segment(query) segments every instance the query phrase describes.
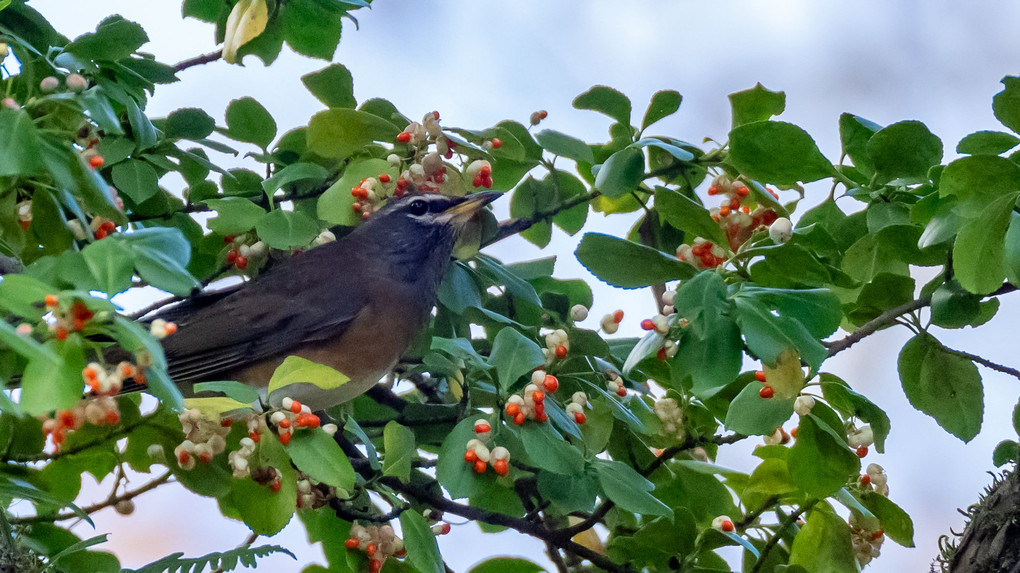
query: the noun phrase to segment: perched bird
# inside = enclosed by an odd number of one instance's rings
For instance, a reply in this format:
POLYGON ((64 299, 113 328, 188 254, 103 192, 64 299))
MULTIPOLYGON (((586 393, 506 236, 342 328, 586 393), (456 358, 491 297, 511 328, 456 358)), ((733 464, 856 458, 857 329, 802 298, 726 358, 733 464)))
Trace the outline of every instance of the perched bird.
MULTIPOLYGON (((348 235, 283 261, 257 278, 224 295, 201 298, 165 313, 179 324, 177 332, 163 340, 170 378, 180 384, 211 380, 234 380, 253 385, 267 385, 275 369, 289 356, 294 355, 332 367, 351 379, 337 388, 323 389, 310 383, 286 387, 289 396, 320 410, 356 398, 389 373, 429 319, 440 284, 461 231, 499 193, 481 192, 461 198, 432 194, 410 194, 393 200, 348 235)), ((282 396, 269 397, 271 403, 278 403, 282 396)))

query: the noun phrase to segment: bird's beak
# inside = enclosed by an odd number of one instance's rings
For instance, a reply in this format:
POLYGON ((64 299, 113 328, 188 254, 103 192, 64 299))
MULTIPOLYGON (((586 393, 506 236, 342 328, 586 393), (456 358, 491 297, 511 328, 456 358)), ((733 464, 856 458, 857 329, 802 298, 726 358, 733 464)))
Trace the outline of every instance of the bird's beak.
POLYGON ((473 194, 468 196, 461 202, 445 210, 440 217, 448 222, 459 223, 465 223, 480 211, 488 204, 500 197, 503 193, 491 191, 486 191, 473 194))

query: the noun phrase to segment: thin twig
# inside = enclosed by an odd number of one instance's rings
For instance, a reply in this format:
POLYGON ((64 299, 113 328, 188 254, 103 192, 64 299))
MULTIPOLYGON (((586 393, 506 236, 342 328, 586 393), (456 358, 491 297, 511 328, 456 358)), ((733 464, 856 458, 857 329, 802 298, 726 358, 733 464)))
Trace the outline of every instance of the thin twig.
POLYGON ((762 550, 759 557, 750 573, 758 573, 765 564, 767 556, 778 543, 783 532, 788 528, 803 514, 816 504, 820 500, 816 499, 812 499, 788 516, 782 521, 772 537, 768 541, 762 550))
POLYGON ((847 349, 864 338, 883 328, 892 325, 899 316, 919 309, 929 305, 932 297, 922 297, 922 298, 888 309, 875 318, 856 329, 853 333, 831 343, 828 348, 828 357, 831 357, 847 349))
POLYGON ((780 501, 781 496, 777 495, 773 495, 768 498, 756 509, 748 513, 734 524, 738 530, 743 530, 752 524, 764 513, 771 507, 780 501))
POLYGON ((498 231, 495 237, 484 245, 485 246, 499 241, 528 229, 537 223, 551 219, 560 213, 583 203, 589 202, 602 194, 598 191, 594 190, 585 194, 579 195, 565 201, 548 211, 539 212, 530 217, 525 217, 507 220, 500 223, 498 231))
POLYGON ((219 60, 222 56, 222 50, 217 50, 219 51, 212 52, 181 61, 173 66, 174 73, 180 72, 192 67, 209 63, 219 60))
MULTIPOLYGON (((80 508, 84 513, 89 514, 125 501, 152 490, 170 481, 173 476, 172 472, 168 471, 135 490, 131 490, 119 495, 111 496, 102 502, 80 508)), ((10 519, 10 524, 25 524, 62 521, 81 517, 80 513, 72 512, 59 513, 61 514, 14 518, 10 519)))
POLYGON ((1004 373, 1014 377, 1020 380, 1020 370, 993 362, 980 356, 963 351, 950 348, 943 345, 942 350, 948 353, 969 359, 990 369, 1004 373))

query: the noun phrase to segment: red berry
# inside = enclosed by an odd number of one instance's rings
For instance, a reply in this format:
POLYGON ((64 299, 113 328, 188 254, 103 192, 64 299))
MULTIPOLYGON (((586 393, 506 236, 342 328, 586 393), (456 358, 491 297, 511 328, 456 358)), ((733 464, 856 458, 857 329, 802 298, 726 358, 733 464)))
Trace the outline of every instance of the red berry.
POLYGON ((550 393, 555 393, 559 386, 558 380, 555 376, 551 375, 547 375, 544 380, 543 385, 546 391, 550 393))
POLYGON ((880 538, 884 535, 884 531, 883 529, 879 529, 879 530, 873 533, 872 536, 872 540, 876 540, 880 538))
POLYGON ((350 538, 345 541, 345 547, 349 550, 353 550, 358 548, 360 544, 360 540, 356 538, 350 538))
POLYGON ((55 338, 60 341, 66 340, 68 333, 67 329, 61 327, 57 327, 55 334, 55 338))
POLYGON ((282 486, 282 484, 279 480, 275 480, 270 484, 270 488, 273 493, 277 493, 281 490, 282 486))
POLYGON ((433 111, 432 114, 435 120, 438 121, 440 120, 440 113, 437 111, 433 111))
POLYGON ((759 396, 764 399, 771 399, 774 395, 774 390, 771 386, 765 385, 767 386, 763 386, 759 392, 759 396))
POLYGON ((183 466, 188 464, 191 458, 190 453, 182 449, 178 454, 177 458, 179 465, 183 466))
POLYGON ((540 110, 538 113, 539 117, 544 120, 545 119, 548 117, 548 112, 545 110, 540 110))
POLYGON ((279 439, 280 443, 284 445, 288 445, 291 440, 292 433, 288 432, 284 432, 286 433, 280 433, 279 435, 279 439))
POLYGON ((538 402, 540 403, 535 403, 534 408, 534 410, 536 417, 545 414, 545 404, 542 402, 538 402))
POLYGON ((352 189, 351 194, 356 198, 363 200, 367 198, 368 192, 365 188, 358 186, 352 189))
POLYGON ((301 413, 302 408, 302 404, 300 402, 296 400, 292 400, 292 404, 290 408, 290 411, 295 414, 297 414, 301 413))
POLYGON ((285 429, 291 427, 291 422, 289 418, 284 418, 279 422, 278 426, 285 429))
POLYGON ((790 435, 795 439, 797 438, 797 434, 799 426, 794 428, 790 431, 790 435))
POLYGON ((480 424, 475 426, 475 429, 476 433, 486 433, 491 431, 491 427, 489 424, 485 423, 486 424, 480 424))
POLYGON ((376 544, 374 543, 370 543, 365 547, 365 552, 367 556, 372 557, 376 554, 377 550, 378 549, 376 544))
POLYGON ((492 138, 491 143, 493 149, 498 149, 503 146, 502 145, 502 141, 498 138, 492 138))
POLYGON ((493 468, 495 472, 500 476, 505 476, 509 473, 509 469, 508 465, 507 460, 503 459, 493 461, 493 468))
POLYGON ((399 557, 404 557, 406 554, 406 548, 401 547, 401 549, 395 552, 394 551, 394 556, 399 557))
POLYGON ((235 265, 237 268, 243 270, 248 266, 248 258, 243 256, 237 256, 236 258, 235 265))
POLYGON ((465 462, 470 464, 474 464, 478 459, 477 454, 474 449, 467 449, 464 455, 465 462))
POLYGON ((383 173, 378 176, 378 180, 382 183, 388 183, 391 181, 391 177, 387 174, 383 173))
POLYGON ((566 347, 563 345, 558 345, 555 349, 555 354, 557 358, 562 359, 566 357, 568 352, 566 347))
POLYGON ((545 393, 540 390, 535 390, 532 395, 532 399, 537 405, 543 402, 545 398, 545 393))
POLYGON ((476 460, 474 463, 474 468, 475 472, 480 474, 485 472, 487 467, 486 463, 481 460, 476 460))
POLYGON ((580 425, 580 424, 584 424, 586 421, 586 415, 582 412, 575 412, 574 416, 575 422, 576 423, 580 425))
POLYGON ((97 239, 103 239, 107 237, 108 236, 108 232, 104 229, 102 228, 98 228, 94 233, 94 237, 97 239))
POLYGON ((213 457, 212 453, 208 452, 204 452, 200 454, 199 454, 198 458, 200 462, 205 463, 209 463, 212 461, 213 457))
POLYGON ((406 132, 402 132, 396 137, 397 142, 402 143, 406 143, 410 142, 411 138, 411 134, 406 132))
POLYGON ((226 245, 227 244, 233 243, 236 238, 234 235, 227 235, 223 237, 223 241, 226 245))
POLYGON ((97 169, 103 166, 104 162, 104 157, 97 155, 93 155, 89 160, 89 166, 93 168, 93 169, 97 169))
POLYGON ((506 411, 507 415, 513 417, 520 413, 520 406, 515 403, 508 403, 506 406, 506 411))
POLYGON ((650 319, 644 319, 640 324, 641 328, 648 331, 653 330, 655 327, 654 322, 650 319))
POLYGON ((765 383, 766 379, 765 374, 764 372, 759 370, 755 372, 755 379, 759 382, 765 383))
POLYGON ((546 422, 548 419, 548 415, 543 412, 536 414, 536 421, 542 423, 546 422))
POLYGON ((236 263, 239 253, 236 249, 232 249, 227 252, 226 257, 226 262, 228 265, 232 265, 236 263))
POLYGON ((46 295, 44 298, 44 302, 46 306, 54 307, 58 305, 58 299, 56 295, 46 295))
POLYGON ((120 415, 119 411, 115 410, 111 410, 111 411, 106 412, 105 418, 108 425, 116 425, 120 420, 120 415))
POLYGON ((862 458, 866 457, 869 451, 868 447, 862 445, 856 449, 856 455, 860 458, 862 458))
POLYGON ((613 322, 618 324, 623 321, 624 315, 624 311, 620 310, 617 310, 613 312, 612 318, 613 322))
POLYGON ((723 520, 720 525, 720 528, 725 532, 733 532, 735 528, 733 522, 729 520, 723 520))
POLYGON ((720 192, 720 187, 716 185, 713 185, 708 188, 707 193, 709 196, 713 196, 719 194, 720 192))
POLYGON ((870 475, 868 474, 863 474, 860 479, 860 483, 865 486, 870 485, 871 479, 870 475))
POLYGON ((525 413, 518 411, 514 416, 513 420, 514 424, 520 426, 524 424, 525 420, 525 413))
POLYGON ((383 565, 382 561, 372 559, 369 564, 369 573, 379 573, 381 570, 383 565))
POLYGON ((625 387, 621 384, 618 387, 617 392, 618 396, 623 397, 627 396, 627 391, 625 387))
POLYGON ((657 351, 657 356, 658 360, 663 361, 667 360, 668 356, 665 347, 661 348, 657 351))

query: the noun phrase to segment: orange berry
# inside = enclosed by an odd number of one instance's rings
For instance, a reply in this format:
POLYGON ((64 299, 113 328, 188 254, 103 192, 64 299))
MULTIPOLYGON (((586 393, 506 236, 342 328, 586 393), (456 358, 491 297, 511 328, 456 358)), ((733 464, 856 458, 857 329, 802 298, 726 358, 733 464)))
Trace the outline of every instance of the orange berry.
POLYGON ((488 424, 480 424, 475 426, 475 429, 476 433, 486 433, 491 431, 491 426, 488 424))
POLYGON ((146 376, 143 372, 139 371, 133 377, 135 382, 141 385, 147 385, 147 380, 146 376))
POLYGON ((513 420, 514 424, 520 426, 524 424, 525 420, 525 413, 518 411, 514 416, 513 420))
POLYGON ((563 345, 558 345, 555 349, 555 354, 558 359, 564 359, 567 355, 568 352, 566 347, 563 345))
POLYGON ((545 110, 540 110, 538 113, 539 118, 542 119, 546 119, 548 116, 548 112, 545 110))
POLYGON ((729 204, 729 208, 734 210, 739 208, 741 204, 741 203, 740 199, 735 197, 731 200, 729 204))
POLYGON ((790 432, 790 434, 792 437, 792 438, 796 439, 799 426, 798 427, 794 427, 790 432))
POLYGON ((579 424, 584 424, 586 420, 586 415, 582 412, 575 412, 574 415, 574 419, 576 424, 581 425, 579 424))
POLYGON ((260 433, 256 431, 251 431, 253 432, 249 432, 249 438, 254 442, 258 443, 260 440, 260 433))
POLYGON ((362 200, 366 199, 368 195, 368 191, 362 187, 357 186, 352 189, 351 193, 354 197, 362 200))
POLYGON ((173 322, 168 322, 164 325, 164 329, 167 335, 173 334, 177 332, 178 328, 177 324, 173 322))
POLYGON ((85 328, 86 324, 84 320, 77 318, 73 319, 72 330, 75 331, 79 331, 85 328))
POLYGON ((107 424, 111 425, 115 425, 119 423, 120 419, 119 411, 115 410, 107 411, 105 417, 107 424))
POLYGON ((105 162, 103 157, 99 155, 93 155, 89 160, 89 166, 93 168, 93 169, 97 169, 103 166, 104 162, 105 162))
POLYGON ((89 379, 93 379, 97 377, 97 373, 94 369, 90 367, 85 367, 82 372, 84 378, 89 379))
POLYGON ((509 469, 507 461, 508 460, 502 459, 494 461, 493 466, 495 473, 500 476, 505 476, 509 473, 509 469))
POLYGON ((237 256, 236 258, 235 265, 237 268, 243 270, 248 266, 248 258, 243 256, 237 256))
POLYGON ((719 194, 720 192, 720 187, 717 185, 712 185, 708 188, 707 193, 709 196, 713 196, 719 194))
POLYGON ((759 396, 764 399, 771 399, 774 395, 774 389, 770 386, 766 385, 761 388, 759 392, 759 396))
POLYGON ((191 458, 191 454, 185 450, 181 450, 178 454, 177 458, 179 465, 183 466, 188 464, 191 458))
POLYGON ((477 454, 474 449, 467 449, 464 455, 465 462, 470 464, 474 464, 478 459, 477 454))
POLYGON ((622 384, 618 386, 617 392, 618 396, 623 397, 627 396, 627 391, 625 387, 622 384))
POLYGON ((559 386, 558 380, 555 376, 551 375, 547 375, 544 380, 543 386, 547 392, 551 393, 555 393, 559 386))
POLYGON ((641 329, 648 331, 652 330, 656 327, 651 319, 645 319, 640 323, 641 329))
POLYGON ((884 531, 883 529, 879 529, 879 530, 872 534, 872 540, 876 540, 880 538, 884 535, 884 531))
POLYGON ((513 417, 520 413, 520 405, 511 402, 506 404, 506 411, 507 415, 513 417))
POLYGON ((280 443, 284 445, 288 445, 291 440, 291 438, 292 434, 289 432, 279 433, 279 439, 280 443))
POLYGON ((360 543, 360 540, 356 538, 349 538, 344 542, 345 547, 349 550, 353 550, 359 547, 360 543))
POLYGON ((729 520, 723 520, 721 524, 720 523, 720 528, 725 532, 733 532, 735 528, 733 522, 729 520))
POLYGON ((728 216, 730 214, 731 210, 729 206, 728 205, 724 205, 720 207, 719 211, 719 215, 722 217, 728 216))
POLYGON ((616 310, 612 315, 613 319, 613 323, 614 322, 618 324, 623 321, 624 315, 624 311, 620 310, 616 310))
POLYGON ((68 336, 68 330, 62 327, 57 327, 55 334, 55 338, 60 341, 66 340, 68 336))
POLYGON ((290 411, 295 414, 297 414, 301 413, 302 408, 302 404, 300 402, 296 400, 292 400, 292 404, 290 408, 290 411))
POLYGON ((95 393, 99 391, 100 387, 98 380, 94 379, 90 379, 87 383, 88 387, 91 392, 95 393))
POLYGON ((503 146, 502 145, 502 141, 498 138, 492 138, 491 143, 493 149, 498 149, 503 146))
POLYGON ((211 452, 204 452, 199 454, 198 458, 200 462, 205 463, 209 463, 213 460, 213 456, 211 452))
POLYGON ((365 547, 365 552, 367 556, 372 557, 376 554, 377 550, 377 545, 374 543, 370 543, 365 547))
POLYGON ((58 299, 56 295, 46 295, 44 299, 45 305, 48 306, 54 307, 58 305, 58 299))
POLYGON ((540 404, 544 401, 545 397, 545 393, 540 390, 535 390, 532 395, 532 399, 536 404, 536 405, 540 404))
POLYGON ((749 192, 749 189, 745 186, 740 186, 735 189, 736 194, 740 197, 744 197, 748 196, 749 192))
POLYGON ((485 472, 487 467, 486 463, 481 460, 476 460, 474 463, 474 471, 480 474, 485 472))
POLYGON ((378 180, 382 183, 388 183, 391 181, 391 177, 387 174, 383 173, 378 176, 378 180))
POLYGON ((281 428, 290 428, 291 426, 291 422, 289 418, 284 418, 279 422, 278 426, 281 428))
POLYGON ((764 372, 759 370, 755 372, 755 379, 759 382, 765 383, 766 379, 765 374, 764 372))
POLYGON ((402 132, 397 135, 396 141, 400 143, 406 143, 410 142, 411 138, 411 134, 406 132, 402 132))
POLYGON ((369 564, 369 573, 380 573, 383 565, 382 561, 373 559, 369 564))
POLYGON ((542 423, 546 422, 548 419, 548 415, 543 412, 536 414, 536 421, 542 423))
POLYGON ((865 486, 869 485, 871 481, 871 478, 869 474, 863 474, 860 479, 860 483, 865 486))
POLYGON ((321 422, 320 418, 314 414, 308 413, 306 414, 298 415, 298 425, 302 427, 312 428, 316 428, 320 426, 321 422))

